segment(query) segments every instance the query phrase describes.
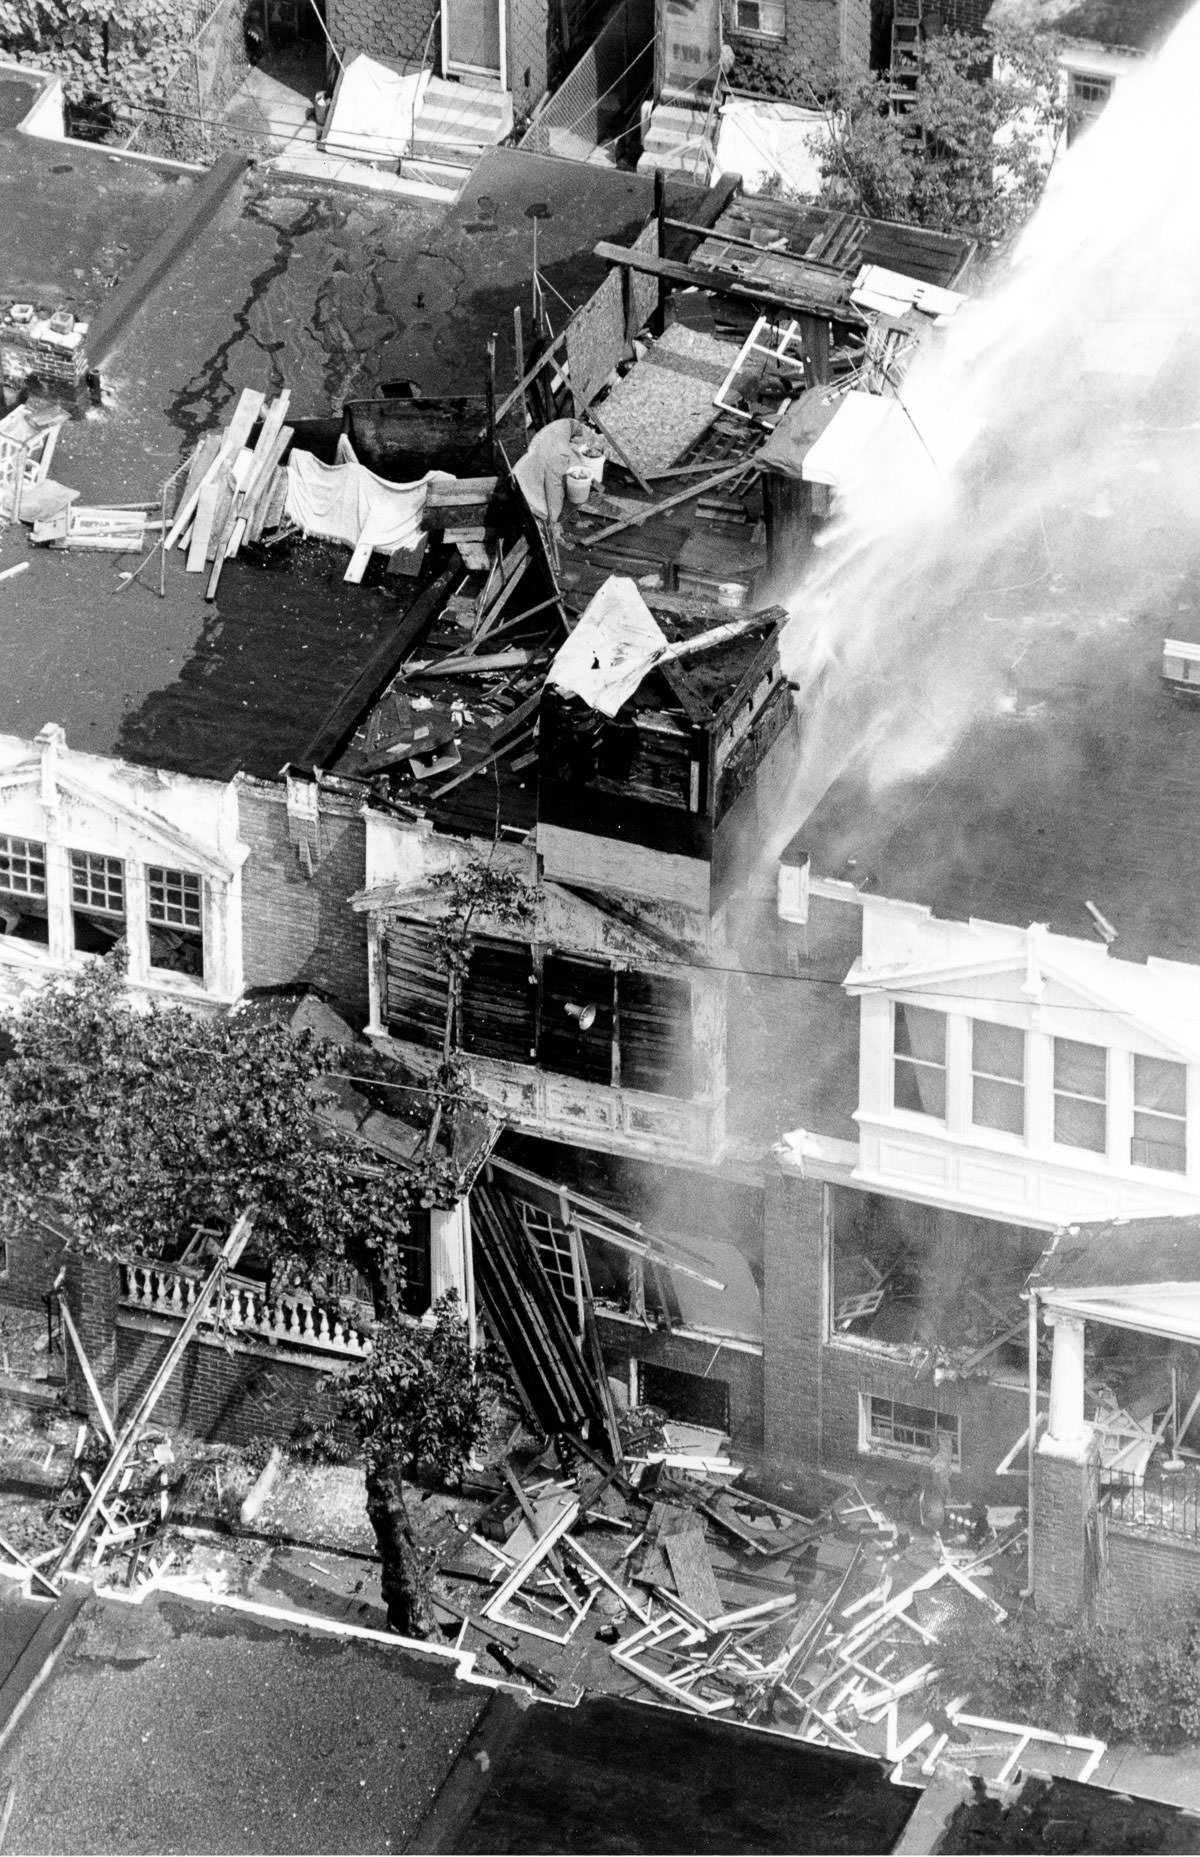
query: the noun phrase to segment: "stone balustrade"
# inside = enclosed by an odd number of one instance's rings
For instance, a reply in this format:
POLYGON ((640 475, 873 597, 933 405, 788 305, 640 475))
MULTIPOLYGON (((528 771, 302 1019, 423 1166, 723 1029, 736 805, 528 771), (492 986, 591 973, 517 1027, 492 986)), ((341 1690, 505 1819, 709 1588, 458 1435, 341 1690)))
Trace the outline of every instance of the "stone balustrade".
MULTIPOLYGON (((234 1278, 215 1298, 202 1319, 202 1326, 214 1326, 235 1340, 240 1335, 265 1339, 288 1347, 359 1359, 371 1352, 371 1340, 352 1323, 302 1298, 283 1295, 269 1301, 255 1286, 234 1278)), ((121 1305, 146 1314, 184 1319, 196 1299, 201 1279, 175 1266, 149 1260, 136 1260, 121 1265, 121 1305)))

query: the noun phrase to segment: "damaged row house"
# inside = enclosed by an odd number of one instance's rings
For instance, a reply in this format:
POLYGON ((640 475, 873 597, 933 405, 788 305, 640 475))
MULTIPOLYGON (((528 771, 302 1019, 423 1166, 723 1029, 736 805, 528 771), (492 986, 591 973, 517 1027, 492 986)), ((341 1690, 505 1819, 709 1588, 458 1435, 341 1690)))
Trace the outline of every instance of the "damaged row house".
MULTIPOLYGON (((1114 901, 1118 855, 1139 830, 1068 832, 1011 805, 952 861, 921 854, 945 827, 936 802, 840 779, 779 856, 809 722, 781 647, 788 599, 847 478, 898 407, 890 384, 957 311, 972 252, 965 240, 736 195, 729 186, 656 218, 630 246, 601 245, 610 275, 556 339, 540 339, 508 400, 362 402, 291 444, 390 485, 424 484, 419 532, 403 548, 348 536, 365 587, 298 550, 262 597, 266 561, 229 560, 203 672, 153 692, 104 746, 78 750, 58 726, 0 737, 0 982, 8 999, 124 939, 133 989, 206 1011, 299 990, 304 1023, 367 1040, 419 1082, 452 1047, 485 1116, 463 1136, 461 1196, 414 1231, 407 1305, 415 1320, 448 1287, 501 1339, 539 1422, 614 1439, 619 1408, 648 1402, 775 1463, 919 1486, 938 1458, 958 1497, 1030 1507, 1038 1596, 1065 1607, 1078 1599, 1091 1517, 1106 1506, 1110 1581, 1153 1540, 1194 1554, 1196 1503, 1149 1501, 1156 1452, 1183 1465, 1200 1382, 1188 1320, 1186 1215, 1200 1212, 1191 1001, 1200 965, 1179 887, 1157 907, 1132 865, 1127 910, 1114 901), (461 967, 440 957, 443 927, 478 871, 495 881, 469 909, 461 967), (1129 1264, 1123 1218, 1149 1222, 1142 1277, 1129 1264)), ((247 1255, 233 1353, 204 1333, 171 1395, 179 1422, 237 1437, 288 1432, 319 1374, 368 1345, 302 1293, 267 1306, 247 1255)), ((175 1254, 77 1288, 78 1326, 107 1389, 138 1385, 175 1330, 191 1264, 184 1234, 175 1254)), ((1163 751, 1163 779, 1184 780, 1188 733, 1149 643, 1138 662, 1138 716, 1163 751)), ((401 1165, 413 1132, 346 1089, 325 1111, 401 1165)), ((4 1297, 36 1308, 55 1264, 52 1241, 33 1236, 4 1260, 4 1297)), ((1022 741, 1035 794, 1037 744, 1072 726, 1070 696, 1047 711, 1040 686, 1022 741)), ((974 736, 945 790, 986 811, 986 739, 974 736)), ((318 523, 312 465, 288 489, 274 533, 318 523)), ((1127 779, 1112 757, 1113 795, 1089 791, 1098 820, 1115 817, 1127 779)))

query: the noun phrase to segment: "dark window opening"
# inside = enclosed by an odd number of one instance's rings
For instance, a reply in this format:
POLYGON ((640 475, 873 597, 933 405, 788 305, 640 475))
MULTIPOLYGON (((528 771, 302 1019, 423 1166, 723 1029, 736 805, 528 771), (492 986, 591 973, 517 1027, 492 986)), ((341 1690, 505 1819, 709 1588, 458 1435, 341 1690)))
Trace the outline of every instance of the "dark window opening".
POLYGON ((586 1081, 609 1085, 613 1082, 614 974, 606 965, 565 955, 550 954, 544 962, 538 1059, 549 1069, 586 1081))
POLYGON ((203 907, 202 880, 198 875, 153 865, 147 869, 147 915, 150 967, 179 973, 202 980, 204 972, 203 907))
POLYGON ((73 943, 76 953, 108 954, 126 935, 124 864, 120 859, 71 849, 70 859, 73 943))
POLYGON ((619 1053, 621 1083, 626 1087, 683 1098, 691 1097, 694 1088, 690 982, 679 978, 639 972, 621 972, 617 980, 619 1053))
POLYGON ((0 834, 0 928, 7 935, 44 945, 48 945, 45 848, 43 843, 0 834))
POLYGON ((535 1055, 536 1021, 535 978, 531 948, 526 944, 478 936, 473 944, 461 992, 460 1041, 463 1049, 478 1055, 528 1063, 535 1055))
POLYGON ((433 933, 426 926, 392 921, 384 937, 384 989, 383 1014, 391 1037, 439 1049, 444 1040, 449 992, 448 975, 436 949, 433 933))
POLYGON ((654 1362, 639 1360, 637 1364, 639 1404, 656 1406, 677 1423, 701 1425, 727 1434, 730 1430, 730 1388, 726 1381, 663 1366, 654 1362))

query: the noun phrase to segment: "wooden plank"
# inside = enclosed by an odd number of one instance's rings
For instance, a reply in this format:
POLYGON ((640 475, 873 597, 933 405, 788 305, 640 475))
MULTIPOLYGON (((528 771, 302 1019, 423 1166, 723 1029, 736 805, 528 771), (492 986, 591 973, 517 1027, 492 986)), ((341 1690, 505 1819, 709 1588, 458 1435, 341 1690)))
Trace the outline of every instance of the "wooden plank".
POLYGON ((512 391, 496 409, 494 422, 499 423, 523 396, 526 389, 536 378, 538 374, 564 344, 566 339, 566 328, 553 340, 533 364, 525 371, 512 391))
POLYGON ((795 312, 815 310, 832 315, 841 324, 862 326, 866 319, 847 302, 830 303, 828 280, 824 293, 805 294, 774 289, 764 281, 736 277, 718 269, 684 263, 602 241, 594 247, 595 256, 609 263, 691 288, 702 288, 740 300, 795 312))
POLYGON ((663 1544, 680 1597, 707 1622, 719 1616, 723 1609, 723 1602, 716 1581, 703 1532, 696 1530, 691 1532, 670 1534, 663 1537, 663 1544))
POLYGON ((343 576, 343 582, 360 585, 374 549, 373 542, 360 539, 352 551, 348 565, 343 576))
POLYGON ((690 500, 742 473, 756 468, 753 457, 740 459, 736 464, 726 466, 695 485, 690 485, 655 503, 644 506, 595 532, 576 537, 583 546, 590 548, 627 529, 640 526, 648 520, 690 500))
POLYGON ((264 395, 257 390, 245 389, 241 396, 229 425, 223 433, 218 453, 193 490, 185 496, 164 545, 167 549, 176 545, 195 512, 201 489, 216 476, 223 464, 235 458, 243 447, 264 403, 264 395))
MULTIPOLYGON (((201 573, 205 565, 222 487, 216 477, 208 477, 202 485, 195 506, 195 519, 192 529, 186 564, 187 572, 201 573)), ((169 536, 164 546, 170 546, 169 536)))
POLYGON ((291 445, 294 437, 294 428, 285 425, 276 435, 263 467, 256 477, 253 489, 247 503, 247 535, 250 540, 259 540, 271 510, 275 490, 279 479, 281 462, 291 445))

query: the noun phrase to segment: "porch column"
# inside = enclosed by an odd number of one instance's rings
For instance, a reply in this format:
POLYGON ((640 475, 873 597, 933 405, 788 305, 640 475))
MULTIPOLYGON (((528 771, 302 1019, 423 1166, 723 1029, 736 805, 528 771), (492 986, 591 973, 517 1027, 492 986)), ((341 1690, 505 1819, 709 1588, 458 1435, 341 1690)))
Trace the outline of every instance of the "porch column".
POLYGON ((472 1347, 475 1343, 475 1322, 472 1267, 470 1254, 471 1236, 469 1202, 466 1195, 449 1208, 433 1207, 430 1211, 430 1286, 432 1302, 454 1289, 458 1294, 460 1310, 467 1323, 472 1347))
POLYGON ((1085 1324, 1081 1318, 1058 1312, 1048 1313, 1046 1319, 1053 1332, 1049 1418, 1047 1431, 1039 1448, 1048 1454, 1079 1459, 1083 1456, 1090 1438, 1090 1429, 1084 1421, 1084 1348, 1085 1324))

